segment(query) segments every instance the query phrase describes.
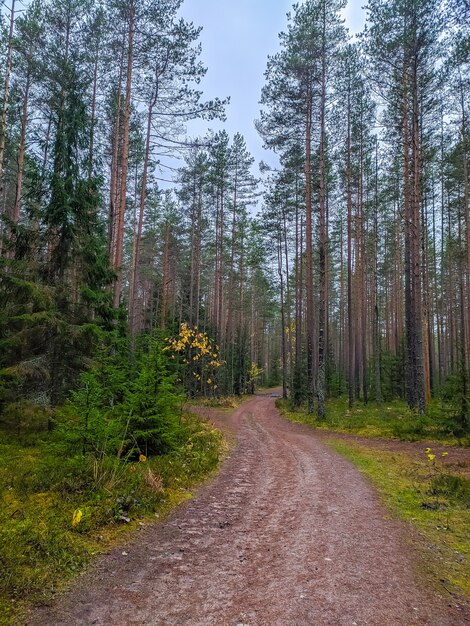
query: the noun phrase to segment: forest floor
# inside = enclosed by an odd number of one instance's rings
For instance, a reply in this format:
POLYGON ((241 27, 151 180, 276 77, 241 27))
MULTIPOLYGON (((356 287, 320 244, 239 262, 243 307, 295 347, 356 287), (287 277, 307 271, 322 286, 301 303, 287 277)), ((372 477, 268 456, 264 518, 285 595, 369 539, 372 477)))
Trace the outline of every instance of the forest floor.
POLYGON ((417 548, 409 526, 391 518, 372 485, 351 464, 324 442, 325 434, 319 435, 306 425, 287 422, 279 416, 273 396, 256 396, 229 414, 206 408, 201 410, 226 432, 233 448, 217 476, 163 523, 144 529, 126 549, 117 549, 99 559, 55 604, 30 614, 28 625, 129 625, 248 626, 381 625, 393 626, 470 624, 470 608, 432 586, 416 563, 417 548))

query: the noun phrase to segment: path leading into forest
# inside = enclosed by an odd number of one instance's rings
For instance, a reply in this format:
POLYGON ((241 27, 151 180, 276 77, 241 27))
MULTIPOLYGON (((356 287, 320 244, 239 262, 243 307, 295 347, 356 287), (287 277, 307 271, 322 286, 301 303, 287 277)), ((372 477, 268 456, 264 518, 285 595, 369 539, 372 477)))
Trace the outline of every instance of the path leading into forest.
POLYGON ((246 402, 226 418, 226 428, 237 437, 237 443, 216 478, 162 524, 147 528, 125 550, 119 549, 102 558, 52 609, 43 609, 28 623, 36 625, 186 626, 363 626, 459 625, 468 623, 442 600, 430 596, 413 575, 412 552, 406 545, 400 525, 388 518, 375 493, 352 465, 332 451, 307 427, 286 422, 278 414, 272 397, 258 396, 246 402))

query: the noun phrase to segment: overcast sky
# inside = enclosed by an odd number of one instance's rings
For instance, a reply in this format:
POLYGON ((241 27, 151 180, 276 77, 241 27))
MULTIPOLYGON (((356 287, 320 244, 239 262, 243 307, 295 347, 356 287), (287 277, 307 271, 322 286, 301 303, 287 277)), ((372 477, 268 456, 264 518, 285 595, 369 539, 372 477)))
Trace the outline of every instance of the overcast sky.
MULTIPOLYGON (((286 15, 294 3, 290 0, 186 0, 181 10, 182 17, 203 28, 200 39, 202 46, 202 59, 208 69, 202 85, 206 98, 230 96, 231 101, 227 111, 227 120, 224 125, 213 122, 194 122, 189 127, 189 134, 193 136, 204 133, 209 126, 216 129, 224 127, 230 135, 240 132, 245 137, 248 148, 255 158, 257 164, 262 160, 274 162, 262 148, 262 142, 254 127, 254 121, 259 115, 259 102, 268 55, 275 53, 278 49, 278 34, 286 29, 286 15)), ((343 16, 352 35, 361 30, 364 23, 364 12, 361 7, 365 0, 351 0, 343 16)))

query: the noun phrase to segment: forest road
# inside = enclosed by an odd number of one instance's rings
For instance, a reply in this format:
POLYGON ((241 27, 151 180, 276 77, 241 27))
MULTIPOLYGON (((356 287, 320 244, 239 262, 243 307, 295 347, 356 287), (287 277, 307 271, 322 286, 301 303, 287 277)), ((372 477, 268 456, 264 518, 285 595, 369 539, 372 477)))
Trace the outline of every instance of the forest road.
POLYGON ((27 623, 36 625, 183 626, 366 626, 456 625, 469 623, 443 600, 428 593, 413 576, 412 551, 406 546, 401 525, 389 519, 373 490, 351 464, 324 445, 310 428, 284 421, 276 411, 274 397, 257 396, 243 404, 227 418, 225 427, 237 436, 237 442, 217 476, 165 522, 145 529, 123 553, 122 548, 105 556, 75 583, 74 587, 51 608, 44 608, 27 623))

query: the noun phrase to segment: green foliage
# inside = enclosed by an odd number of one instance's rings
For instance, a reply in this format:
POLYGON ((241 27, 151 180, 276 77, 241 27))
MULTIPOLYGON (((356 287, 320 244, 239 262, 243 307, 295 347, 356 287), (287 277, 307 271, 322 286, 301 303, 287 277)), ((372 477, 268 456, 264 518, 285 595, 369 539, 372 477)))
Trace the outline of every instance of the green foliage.
POLYGON ((81 375, 79 385, 60 412, 57 427, 64 443, 81 448, 84 454, 91 454, 98 458, 105 456, 129 457, 141 454, 146 455, 167 453, 178 448, 186 433, 180 417, 183 395, 178 389, 175 374, 170 371, 170 363, 158 338, 151 336, 143 339, 132 357, 125 342, 111 343, 104 342, 92 367, 81 375))
POLYGON ((126 435, 126 446, 131 449, 133 445, 145 455, 166 453, 178 447, 179 441, 184 432, 180 418, 181 409, 184 396, 176 387, 175 375, 170 374, 164 353, 161 344, 155 338, 150 338, 147 350, 143 353, 135 379, 131 385, 126 398, 123 403, 123 410, 130 415, 126 435))
MULTIPOLYGON (((44 43, 48 53, 47 92, 44 97, 49 109, 50 159, 41 164, 33 154, 27 159, 27 189, 20 224, 10 224, 0 267, 0 300, 2 307, 0 318, 0 357, 1 401, 6 403, 27 400, 42 406, 60 406, 92 355, 103 330, 109 329, 114 316, 107 287, 114 278, 108 265, 104 226, 99 214, 101 204, 100 181, 89 174, 86 164, 90 118, 87 108, 86 82, 76 54, 64 55, 62 43, 56 48, 52 35, 44 43)), ((60 29, 76 6, 51 3, 49 18, 57 11, 56 28, 60 29)), ((31 28, 36 29, 40 11, 36 3, 31 3, 31 28)), ((19 30, 28 39, 23 31, 28 25, 20 19, 19 30)), ((29 49, 21 52, 26 59, 33 55, 29 49)), ((36 60, 40 70, 43 49, 36 60)), ((36 44, 42 37, 34 35, 36 44)))

